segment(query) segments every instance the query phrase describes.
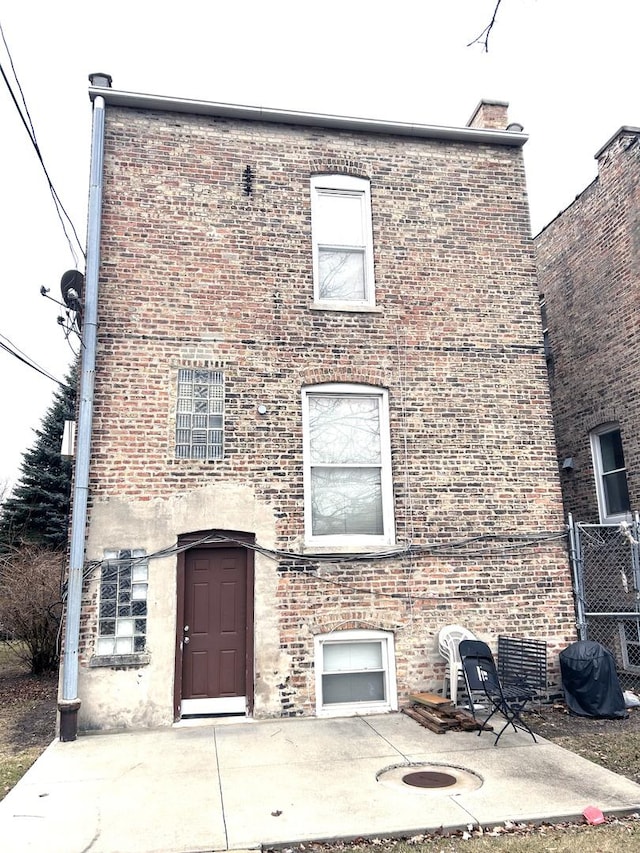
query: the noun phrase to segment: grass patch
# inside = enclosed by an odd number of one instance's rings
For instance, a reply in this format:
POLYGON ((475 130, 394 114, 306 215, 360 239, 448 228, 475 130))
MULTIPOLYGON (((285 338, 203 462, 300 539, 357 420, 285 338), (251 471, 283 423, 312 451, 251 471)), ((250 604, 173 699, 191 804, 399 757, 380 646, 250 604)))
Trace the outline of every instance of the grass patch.
MULTIPOLYGON (((640 849, 640 818, 612 819, 600 826, 576 825, 572 824, 549 826, 516 826, 509 830, 499 827, 494 830, 488 830, 479 835, 477 830, 462 837, 419 836, 409 841, 398 841, 391 839, 383 841, 374 841, 365 845, 337 845, 325 848, 333 853, 343 850, 353 853, 462 853, 530 853, 589 853, 619 853, 623 851, 640 849)), ((307 853, 314 853, 316 846, 311 844, 307 849, 307 853)))
POLYGON ((561 736, 555 739, 555 743, 591 761, 640 783, 640 732, 600 732, 579 736, 561 736))
POLYGON ((32 748, 12 754, 0 753, 0 801, 22 777, 40 755, 43 750, 39 747, 32 747, 32 748))
POLYGON ((0 672, 7 668, 23 668, 19 654, 16 653, 16 649, 24 648, 24 645, 18 642, 1 641, 0 644, 0 672))
POLYGON ((8 643, 0 641, 0 800, 15 785, 55 736, 57 679, 51 675, 35 676, 30 674, 27 665, 17 656, 8 643))

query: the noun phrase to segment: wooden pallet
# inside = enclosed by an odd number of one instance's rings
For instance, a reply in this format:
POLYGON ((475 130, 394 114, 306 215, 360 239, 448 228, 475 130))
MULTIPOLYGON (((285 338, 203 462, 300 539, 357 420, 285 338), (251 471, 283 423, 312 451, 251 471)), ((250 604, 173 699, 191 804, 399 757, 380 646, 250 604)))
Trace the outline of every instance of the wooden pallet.
POLYGON ((443 734, 449 731, 462 731, 493 730, 491 726, 487 726, 474 720, 472 714, 463 709, 455 707, 451 701, 436 694, 428 693, 410 694, 410 699, 413 704, 402 709, 403 712, 423 726, 438 734, 443 734))

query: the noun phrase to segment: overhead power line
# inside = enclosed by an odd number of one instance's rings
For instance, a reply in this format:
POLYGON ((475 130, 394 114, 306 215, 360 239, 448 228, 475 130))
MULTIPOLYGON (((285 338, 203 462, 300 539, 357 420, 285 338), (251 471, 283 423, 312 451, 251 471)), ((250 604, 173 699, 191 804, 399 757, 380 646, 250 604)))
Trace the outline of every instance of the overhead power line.
POLYGON ((31 368, 62 387, 66 387, 66 385, 39 365, 2 334, 0 334, 0 348, 31 368))
POLYGON ((78 267, 78 257, 68 230, 68 226, 83 257, 87 258, 74 225, 61 200, 45 165, 23 91, 17 75, 10 51, 0 23, 0 33, 9 61, 14 80, 21 97, 22 107, 20 105, 4 69, 0 62, 0 73, 3 79, 22 122, 28 134, 44 173, 53 199, 55 208, 74 261, 74 265, 78 267))

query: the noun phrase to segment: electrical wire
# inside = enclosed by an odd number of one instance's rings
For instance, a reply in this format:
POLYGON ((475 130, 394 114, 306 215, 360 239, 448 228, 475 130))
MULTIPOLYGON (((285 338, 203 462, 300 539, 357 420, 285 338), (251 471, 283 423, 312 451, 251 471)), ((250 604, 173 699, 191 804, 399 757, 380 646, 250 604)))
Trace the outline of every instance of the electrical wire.
MULTIPOLYGON (((451 600, 473 602, 512 591, 512 587, 500 588, 493 586, 486 596, 481 595, 475 590, 465 593, 456 593, 449 590, 441 594, 419 595, 409 590, 405 593, 388 592, 362 587, 310 571, 294 563, 306 562, 310 564, 326 562, 339 563, 369 562, 373 560, 392 560, 419 553, 462 558, 491 556, 504 553, 513 548, 535 547, 566 538, 567 530, 538 534, 521 534, 513 536, 498 534, 483 534, 454 542, 420 546, 407 546, 403 548, 372 553, 335 554, 311 555, 272 549, 232 537, 218 534, 206 536, 194 541, 165 548, 147 555, 117 559, 111 558, 88 562, 83 569, 83 580, 89 579, 95 570, 105 565, 132 564, 174 556, 201 545, 220 543, 227 543, 246 548, 281 563, 289 560, 290 565, 282 566, 286 573, 292 572, 346 590, 351 593, 379 598, 400 600, 411 605, 416 602, 451 600), (473 552, 464 549, 481 541, 494 541, 507 540, 503 548, 484 549, 473 552), (450 552, 442 550, 448 547, 450 552)), ((518 586, 520 591, 526 588, 538 589, 538 581, 518 586)), ((67 596, 65 587, 63 599, 67 596)))
POLYGON ((4 335, 0 334, 0 348, 8 353, 26 365, 47 378, 56 383, 64 389, 68 386, 59 380, 39 365, 32 359, 24 353, 4 335))
POLYGON ((82 255, 86 260, 86 255, 74 225, 55 188, 44 161, 38 142, 26 101, 1 24, 0 25, 0 33, 9 61, 14 79, 22 100, 22 109, 19 103, 4 69, 0 62, 0 73, 9 92, 11 98, 33 146, 46 178, 54 203, 55 208, 74 261, 74 266, 78 267, 78 257, 65 223, 65 218, 82 255))

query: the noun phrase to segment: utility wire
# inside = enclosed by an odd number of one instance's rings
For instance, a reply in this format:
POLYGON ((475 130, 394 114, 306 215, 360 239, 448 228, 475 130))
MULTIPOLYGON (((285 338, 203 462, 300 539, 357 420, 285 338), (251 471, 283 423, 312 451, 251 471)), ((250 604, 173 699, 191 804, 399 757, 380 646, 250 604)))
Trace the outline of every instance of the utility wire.
POLYGON ((22 100, 23 108, 19 104, 8 78, 0 62, 0 72, 22 122, 28 134, 44 173, 53 199, 55 208, 72 255, 74 262, 74 266, 78 267, 78 258, 64 219, 66 219, 77 245, 80 249, 82 255, 86 260, 86 256, 74 225, 61 200, 54 186, 44 162, 37 140, 34 128, 23 91, 17 75, 8 45, 0 23, 0 33, 10 64, 14 79, 22 100))
POLYGON ((0 348, 47 378, 64 388, 68 386, 62 382, 39 365, 32 359, 24 353, 4 335, 0 334, 0 348))
MULTIPOLYGON (((342 579, 318 574, 317 567, 313 572, 294 563, 320 564, 324 562, 338 563, 401 559, 410 554, 429 553, 448 557, 491 556, 504 553, 513 547, 534 547, 564 539, 567 531, 550 531, 548 532, 515 535, 501 534, 482 534, 466 539, 420 546, 406 546, 397 550, 391 550, 375 553, 336 554, 330 555, 307 555, 268 548, 221 534, 213 534, 191 542, 167 547, 156 552, 135 557, 105 559, 88 562, 83 569, 83 580, 90 578, 95 570, 103 566, 136 563, 173 556, 203 544, 226 542, 247 548, 275 561, 286 563, 286 571, 300 574, 307 578, 359 594, 380 598, 401 600, 409 603, 448 600, 476 601, 512 591, 511 587, 500 588, 494 587, 489 591, 480 594, 475 590, 418 595, 410 590, 406 592, 388 592, 356 585, 342 579), (485 541, 504 542, 503 548, 477 549, 477 543, 485 541), (450 553, 439 549, 451 549, 450 553)), ((538 580, 521 584, 520 589, 538 589, 538 580)), ((63 597, 67 597, 65 585, 63 597)))

